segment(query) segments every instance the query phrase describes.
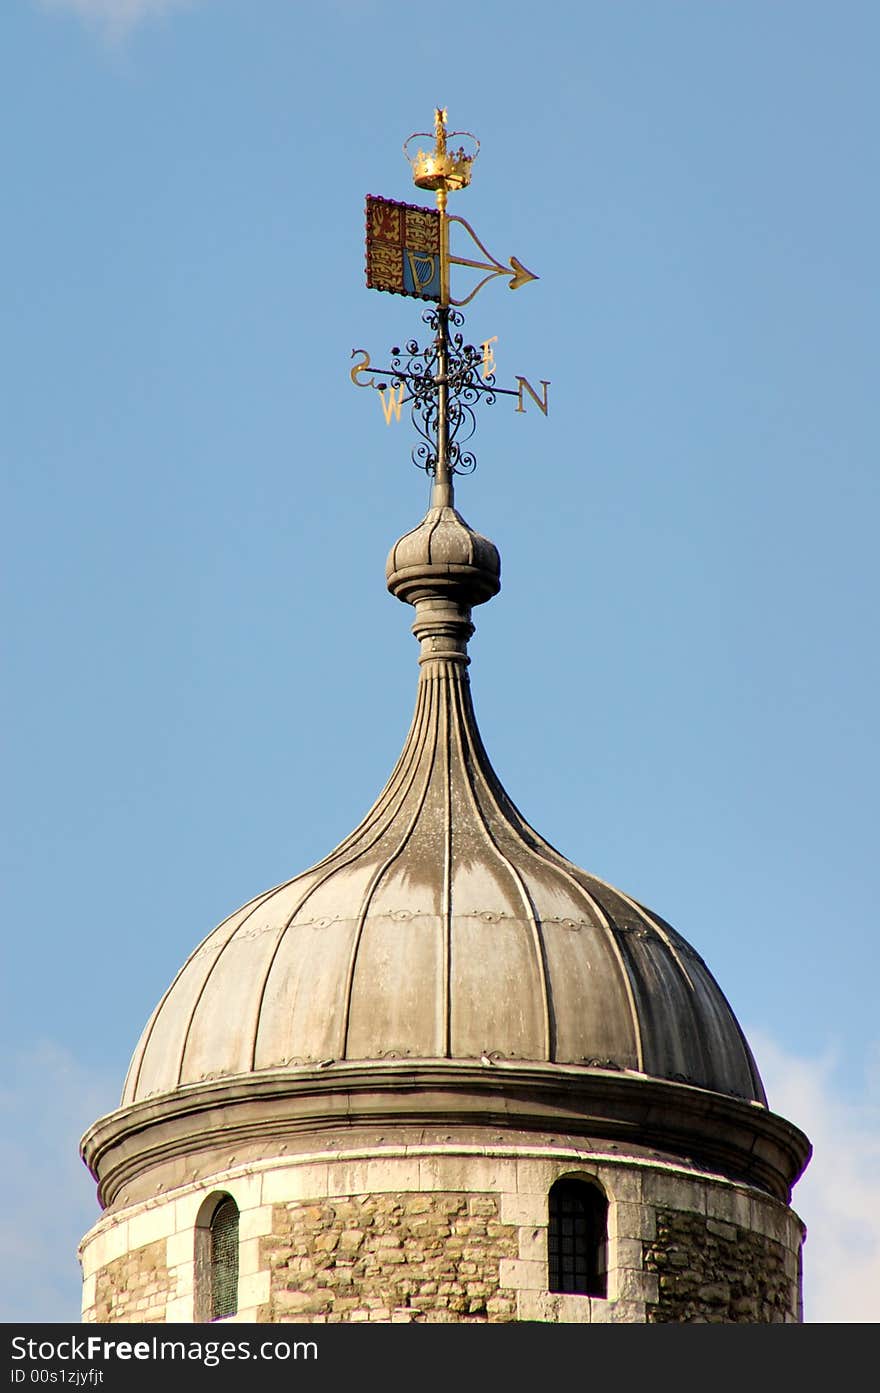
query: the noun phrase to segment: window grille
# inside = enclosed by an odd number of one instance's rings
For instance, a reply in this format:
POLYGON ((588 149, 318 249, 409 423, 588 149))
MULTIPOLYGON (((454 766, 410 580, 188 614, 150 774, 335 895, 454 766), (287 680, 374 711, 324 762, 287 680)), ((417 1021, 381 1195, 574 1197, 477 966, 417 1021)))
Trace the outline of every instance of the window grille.
POLYGON ((210 1226, 211 1242, 211 1257, 210 1262, 211 1320, 236 1314, 238 1307, 239 1226, 239 1212, 234 1199, 226 1198, 218 1205, 212 1217, 210 1226))
POLYGON ((561 1179, 551 1188, 549 1200, 548 1257, 550 1291, 603 1297, 607 1296, 607 1200, 597 1187, 578 1179, 561 1179))

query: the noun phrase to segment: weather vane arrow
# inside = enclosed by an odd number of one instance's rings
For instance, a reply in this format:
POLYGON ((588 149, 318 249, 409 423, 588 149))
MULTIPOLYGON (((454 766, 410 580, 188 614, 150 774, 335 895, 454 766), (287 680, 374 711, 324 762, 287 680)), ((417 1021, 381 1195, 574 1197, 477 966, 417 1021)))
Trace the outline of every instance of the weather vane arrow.
POLYGON ((452 255, 447 251, 447 263, 484 270, 488 273, 464 300, 449 299, 451 305, 462 306, 470 302, 487 282, 495 276, 513 274, 508 284, 510 290, 515 290, 533 280, 537 280, 538 276, 530 271, 514 256, 510 257, 507 266, 500 262, 490 253, 469 223, 463 218, 453 215, 447 217, 447 224, 456 223, 464 227, 480 250, 489 258, 488 263, 452 255))
POLYGON ((495 335, 478 348, 464 343, 463 334, 454 332, 465 322, 460 307, 469 304, 486 284, 497 277, 507 277, 511 291, 539 278, 514 255, 505 263, 495 258, 466 219, 447 214, 448 195, 470 185, 473 164, 479 152, 479 141, 467 131, 447 133, 447 110, 435 109, 434 149, 410 152, 411 143, 428 135, 423 132, 410 136, 403 146, 417 188, 436 193, 436 210, 370 195, 366 199, 366 271, 368 287, 435 302, 422 318, 434 332, 433 342, 423 349, 414 339, 391 350, 391 367, 373 368, 368 352, 359 348, 351 353, 361 358, 349 372, 355 385, 379 390, 386 424, 399 419, 402 406, 411 402, 413 423, 423 439, 413 450, 414 461, 434 477, 438 497, 451 498, 451 474, 472 471, 476 458, 461 446, 475 431, 474 405, 479 401, 492 405, 498 394, 517 397, 517 412, 525 412, 526 393, 546 417, 549 382, 542 379, 540 395, 523 376, 516 375, 516 390, 496 387, 493 372, 495 335), (456 300, 450 292, 450 267, 459 266, 484 273, 466 296, 456 300), (450 226, 462 226, 486 261, 451 253, 450 226), (467 142, 453 150, 448 141, 461 136, 467 142))

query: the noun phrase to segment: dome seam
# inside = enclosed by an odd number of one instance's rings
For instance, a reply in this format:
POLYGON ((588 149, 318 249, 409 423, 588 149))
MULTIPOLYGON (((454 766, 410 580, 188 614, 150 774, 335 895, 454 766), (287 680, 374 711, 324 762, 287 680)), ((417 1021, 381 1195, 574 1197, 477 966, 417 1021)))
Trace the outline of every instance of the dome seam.
POLYGON ((476 796, 471 769, 464 755, 463 732, 470 729, 460 698, 460 678, 454 685, 459 720, 456 723, 456 735, 465 783, 469 790, 473 807, 483 827, 487 839, 502 862, 506 866, 519 890, 531 925, 532 945, 535 955, 541 992, 544 1054, 547 1062, 553 1062, 553 1046, 546 950, 541 929, 540 917, 524 879, 519 871, 498 845, 476 796))
MULTIPOLYGON (((434 731, 429 765, 416 809, 396 851, 384 863, 365 892, 359 913, 357 926, 351 950, 343 992, 343 1012, 341 1024, 338 1058, 343 1059, 347 1058, 348 1043, 350 1031, 351 1000, 357 960, 365 922, 372 898, 382 878, 402 853, 409 840, 421 814, 431 782, 436 755, 436 729, 434 731)), ((433 694, 429 705, 434 706, 433 694)), ((436 726, 436 721, 432 720, 429 724, 436 726)))

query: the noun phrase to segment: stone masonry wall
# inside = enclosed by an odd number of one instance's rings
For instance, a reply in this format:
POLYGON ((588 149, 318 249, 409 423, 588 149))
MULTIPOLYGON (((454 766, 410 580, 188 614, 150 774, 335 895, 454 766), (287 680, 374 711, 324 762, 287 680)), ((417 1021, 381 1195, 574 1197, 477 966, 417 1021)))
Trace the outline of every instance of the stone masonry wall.
POLYGON ((163 1322, 166 1317, 167 1302, 172 1294, 172 1283, 166 1263, 166 1242, 156 1241, 110 1262, 97 1273, 94 1312, 94 1320, 98 1322, 163 1322))
POLYGON ((518 1257, 517 1228, 500 1222, 496 1195, 390 1193, 355 1197, 331 1197, 319 1204, 292 1203, 273 1207, 272 1233, 261 1240, 264 1260, 271 1270, 269 1321, 342 1322, 506 1322, 516 1319, 516 1293, 501 1286, 499 1261, 518 1257))
POLYGON ((783 1322, 792 1318, 792 1281, 786 1270, 786 1251, 781 1243, 768 1236, 698 1214, 667 1208, 657 1210, 655 1240, 645 1243, 645 1271, 659 1274, 659 1300, 647 1307, 647 1323, 688 1322, 733 1323, 760 1323, 783 1322))
POLYGON ((199 1216, 210 1197, 230 1193, 240 1209, 238 1311, 231 1322, 453 1322, 652 1323, 689 1321, 792 1322, 799 1320, 800 1252, 804 1229, 793 1210, 757 1190, 673 1164, 595 1153, 562 1144, 505 1146, 500 1138, 481 1146, 453 1142, 320 1153, 235 1166, 125 1208, 107 1212, 82 1242, 84 1321, 193 1321, 196 1309, 195 1234, 199 1216), (548 1291, 548 1191, 562 1175, 599 1182, 608 1199, 608 1298, 548 1291))

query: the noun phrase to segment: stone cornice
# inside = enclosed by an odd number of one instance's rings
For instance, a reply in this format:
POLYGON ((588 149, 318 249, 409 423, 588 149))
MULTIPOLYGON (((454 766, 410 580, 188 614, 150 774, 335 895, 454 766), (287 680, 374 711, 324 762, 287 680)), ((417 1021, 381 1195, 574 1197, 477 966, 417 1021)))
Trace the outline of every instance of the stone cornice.
POLYGON ((320 1147, 320 1138, 358 1128, 440 1127, 477 1133, 488 1127, 561 1138, 587 1138, 661 1152, 761 1189, 788 1203, 792 1186, 809 1160, 810 1144, 798 1128, 759 1105, 688 1085, 594 1068, 525 1063, 473 1064, 441 1060, 339 1063, 323 1068, 289 1068, 189 1085, 121 1109, 97 1121, 82 1138, 82 1156, 98 1183, 100 1203, 110 1205, 147 1173, 174 1165, 225 1164, 222 1157, 268 1154, 312 1138, 312 1150, 320 1147))

